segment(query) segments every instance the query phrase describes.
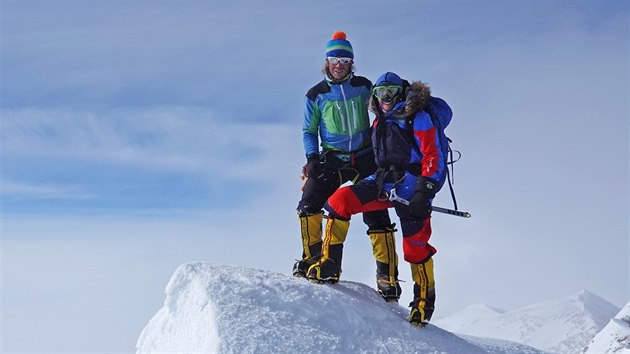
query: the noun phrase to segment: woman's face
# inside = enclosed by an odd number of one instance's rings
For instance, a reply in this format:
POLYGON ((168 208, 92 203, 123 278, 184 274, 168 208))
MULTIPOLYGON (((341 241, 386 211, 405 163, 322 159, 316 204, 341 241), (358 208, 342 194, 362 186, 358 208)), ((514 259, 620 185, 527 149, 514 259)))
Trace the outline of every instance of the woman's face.
POLYGON ((379 106, 382 112, 386 113, 392 110, 395 105, 398 101, 398 97, 395 97, 395 98, 389 101, 390 102, 385 102, 380 99, 378 99, 379 106))
POLYGON ((382 85, 374 87, 373 92, 378 101, 379 107, 381 111, 385 113, 391 111, 399 100, 402 90, 402 86, 392 85, 382 85))

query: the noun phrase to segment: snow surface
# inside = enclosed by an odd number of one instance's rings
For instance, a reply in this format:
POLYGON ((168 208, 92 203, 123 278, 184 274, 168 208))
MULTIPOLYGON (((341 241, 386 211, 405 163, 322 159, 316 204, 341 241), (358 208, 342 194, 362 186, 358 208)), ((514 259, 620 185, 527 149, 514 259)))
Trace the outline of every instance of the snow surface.
POLYGON ((571 354, 580 353, 589 343, 592 338, 605 327, 608 322, 620 309, 596 295, 584 290, 572 296, 543 302, 512 311, 502 312, 491 309, 484 305, 475 305, 451 316, 434 320, 434 324, 455 333, 479 337, 502 339, 525 344, 552 353, 564 353, 571 354))
POLYGON ((165 303, 144 328, 137 342, 137 353, 374 353, 511 353, 542 353, 538 350, 524 345, 499 340, 467 337, 461 338, 432 324, 424 328, 411 327, 407 319, 409 309, 398 305, 384 302, 372 288, 364 284, 344 281, 334 285, 319 285, 287 275, 254 269, 204 263, 191 263, 179 266, 167 286, 165 303))
POLYGON ((630 302, 624 306, 624 307, 593 339, 583 353, 590 354, 614 353, 617 354, 630 354, 630 302))

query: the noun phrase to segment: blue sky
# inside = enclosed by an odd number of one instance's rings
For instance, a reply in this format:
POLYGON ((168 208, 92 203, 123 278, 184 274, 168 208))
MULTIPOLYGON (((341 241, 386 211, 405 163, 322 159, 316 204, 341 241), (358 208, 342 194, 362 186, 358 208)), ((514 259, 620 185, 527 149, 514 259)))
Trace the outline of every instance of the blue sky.
MULTIPOLYGON (((355 50, 357 73, 374 79, 387 70, 430 85, 435 95, 447 99, 456 114, 448 132, 463 155, 454 172, 459 205, 474 215, 469 221, 445 216, 434 217, 438 311, 445 315, 479 302, 510 309, 588 289, 621 307, 628 300, 628 3, 623 1, 501 1, 345 2, 163 1, 159 2, 5 1, 1 2, 1 102, 2 351, 130 352, 142 328, 162 304, 164 286, 177 266, 190 260, 234 264, 286 273, 300 252, 295 207, 299 198, 299 172, 304 161, 301 136, 304 93, 321 78, 325 44, 335 30, 345 30, 355 50)), ((374 265, 364 228, 359 218, 350 229, 344 262, 345 279, 373 283, 374 265)), ((437 198, 440 205, 451 206, 447 192, 437 198)), ((400 273, 410 279, 404 262, 400 273)))

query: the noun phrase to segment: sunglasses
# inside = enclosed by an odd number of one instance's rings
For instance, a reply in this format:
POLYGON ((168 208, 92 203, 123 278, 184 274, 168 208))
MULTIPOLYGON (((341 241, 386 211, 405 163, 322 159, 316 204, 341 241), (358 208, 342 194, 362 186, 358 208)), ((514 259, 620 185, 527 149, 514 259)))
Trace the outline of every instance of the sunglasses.
POLYGON ((339 64, 344 64, 344 65, 349 63, 353 60, 349 58, 337 57, 327 57, 328 61, 332 64, 335 65, 341 63, 339 64))
POLYGON ((373 94, 380 100, 384 102, 391 102, 395 97, 399 96, 402 91, 402 86, 378 86, 373 88, 373 94))

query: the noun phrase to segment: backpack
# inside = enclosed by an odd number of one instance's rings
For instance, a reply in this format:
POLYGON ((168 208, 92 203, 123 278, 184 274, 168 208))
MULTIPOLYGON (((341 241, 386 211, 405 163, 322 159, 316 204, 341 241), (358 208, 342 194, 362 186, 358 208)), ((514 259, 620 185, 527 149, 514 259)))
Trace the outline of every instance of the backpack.
MULTIPOLYGON (((427 104, 424 109, 430 116, 433 124, 436 128, 440 142, 440 148, 442 155, 446 157, 446 170, 445 177, 439 182, 440 190, 446 180, 448 183, 455 210, 458 210, 456 199, 453 187, 453 165, 462 156, 459 151, 451 149, 450 145, 452 141, 445 133, 445 129, 450 123, 452 119, 453 113, 448 104, 441 98, 430 96, 427 104), (454 153, 458 156, 454 159, 454 153)), ((407 119, 406 123, 406 127, 414 142, 413 133, 413 119, 407 119)))

